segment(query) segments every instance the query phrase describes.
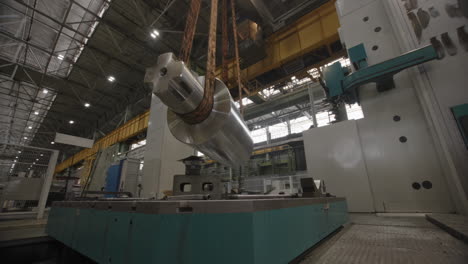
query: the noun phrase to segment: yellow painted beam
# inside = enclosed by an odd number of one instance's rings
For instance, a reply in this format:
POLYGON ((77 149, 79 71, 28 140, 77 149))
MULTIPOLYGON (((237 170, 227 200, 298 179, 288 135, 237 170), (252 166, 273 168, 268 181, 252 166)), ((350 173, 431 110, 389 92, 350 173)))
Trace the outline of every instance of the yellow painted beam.
POLYGON ((87 158, 88 158, 97 153, 99 149, 104 149, 112 145, 126 140, 146 130, 148 126, 149 116, 149 111, 147 111, 142 114, 130 120, 123 125, 113 131, 107 135, 100 139, 95 142, 92 148, 82 150, 64 161, 56 166, 55 173, 59 173, 67 168, 76 164, 87 158))
MULTIPOLYGON (((328 45, 339 40, 338 27, 339 29, 339 22, 335 6, 335 1, 330 1, 299 19, 287 28, 273 34, 266 39, 265 47, 266 57, 262 60, 248 67, 241 71, 243 80, 251 80, 262 74, 274 69, 278 68, 287 63, 325 45, 328 45)), ((232 84, 235 77, 234 64, 232 60, 228 66, 228 82, 232 84)), ((221 66, 216 70, 216 77, 221 78, 221 66)))

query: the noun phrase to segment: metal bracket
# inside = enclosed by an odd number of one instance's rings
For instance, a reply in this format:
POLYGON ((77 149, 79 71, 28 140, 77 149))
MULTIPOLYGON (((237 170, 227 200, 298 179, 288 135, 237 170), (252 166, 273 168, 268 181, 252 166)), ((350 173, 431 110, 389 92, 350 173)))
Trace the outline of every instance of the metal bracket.
POLYGON ((356 71, 350 74, 348 67, 342 67, 339 61, 324 69, 324 80, 322 83, 326 91, 329 98, 333 100, 338 100, 342 99, 351 104, 359 101, 357 88, 368 83, 377 83, 377 87, 380 92, 394 88, 393 76, 402 70, 433 60, 438 58, 437 52, 433 46, 429 45, 419 49, 414 50, 383 62, 374 65, 368 66, 367 59, 367 55, 363 44, 360 44, 348 50, 349 57, 352 64, 356 71))

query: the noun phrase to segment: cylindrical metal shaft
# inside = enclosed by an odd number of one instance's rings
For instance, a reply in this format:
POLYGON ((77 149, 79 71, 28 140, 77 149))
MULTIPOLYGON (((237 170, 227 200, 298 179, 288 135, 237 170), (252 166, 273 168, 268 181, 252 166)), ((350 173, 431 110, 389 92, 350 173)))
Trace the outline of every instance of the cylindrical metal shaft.
POLYGON ((216 79, 212 111, 206 119, 196 124, 190 124, 182 119, 179 115, 188 113, 196 109, 203 97, 204 78, 195 76, 181 61, 176 60, 172 53, 167 53, 159 56, 157 65, 146 70, 145 82, 169 109, 167 119, 170 131, 178 140, 191 146, 215 160, 221 163, 232 166, 241 164, 249 159, 253 148, 253 143, 249 131, 233 101, 228 89, 221 80, 216 79))

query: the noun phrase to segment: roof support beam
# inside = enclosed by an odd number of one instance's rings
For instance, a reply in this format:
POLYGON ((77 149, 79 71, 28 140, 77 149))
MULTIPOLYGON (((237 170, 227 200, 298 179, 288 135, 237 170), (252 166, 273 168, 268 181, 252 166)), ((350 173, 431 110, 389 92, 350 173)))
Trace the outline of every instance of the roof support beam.
MULTIPOLYGON (((13 39, 21 43, 28 44, 28 45, 37 49, 49 55, 53 55, 54 54, 37 45, 32 43, 28 43, 28 42, 19 38, 12 36, 11 35, 4 32, 0 31, 0 35, 3 35, 13 39)), ((75 64, 74 67, 75 67, 94 75, 103 79, 107 79, 107 76, 104 74, 100 76, 80 66, 75 64)), ((72 80, 68 79, 67 81, 68 81, 81 86, 82 87, 87 88, 86 86, 82 84, 72 80)), ((105 95, 118 100, 121 99, 109 93, 105 93, 105 95)), ((15 62, 11 62, 16 65, 22 65, 15 62)), ((120 85, 124 86, 128 87, 129 86, 122 84, 120 85)), ((58 77, 53 77, 56 78, 60 78, 58 77)))
POLYGON ((52 46, 52 55, 50 55, 45 67, 44 70, 43 74, 39 83, 39 85, 41 85, 45 75, 47 74, 48 70, 48 68, 52 59, 54 56, 55 50, 57 46, 58 41, 60 37, 64 27, 63 25, 64 25, 67 19, 71 9, 72 5, 70 2, 65 13, 62 23, 52 46))

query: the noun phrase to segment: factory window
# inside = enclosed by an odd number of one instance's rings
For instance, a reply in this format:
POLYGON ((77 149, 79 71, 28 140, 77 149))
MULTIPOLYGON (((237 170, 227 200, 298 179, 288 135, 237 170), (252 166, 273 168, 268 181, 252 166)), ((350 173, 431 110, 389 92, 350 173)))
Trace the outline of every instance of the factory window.
MULTIPOLYGON (((299 85, 301 85, 311 81, 313 80, 309 77, 307 77, 300 79, 299 79, 295 76, 294 76, 290 79, 292 80, 285 85, 281 88, 285 91, 293 89, 300 87, 303 87, 299 85)), ((273 90, 276 91, 275 94, 279 93, 279 90, 273 90)))
POLYGON ((356 120, 364 118, 364 115, 361 106, 356 103, 355 104, 349 105, 347 103, 346 108, 348 119, 349 120, 356 120))
POLYGON ((338 59, 327 64, 319 68, 321 68, 322 71, 324 66, 325 67, 330 66, 337 62, 340 62, 341 66, 344 67, 350 67, 351 64, 349 59, 344 57, 343 57, 339 59, 338 59))
POLYGON ((140 141, 136 143, 135 143, 130 146, 130 150, 132 150, 143 146, 146 145, 146 139, 140 141))
MULTIPOLYGON (((330 66, 335 63, 338 62, 340 62, 342 67, 350 67, 351 64, 349 59, 344 57, 343 57, 326 64, 325 65, 320 67, 320 71, 323 71, 324 67, 330 66)), ((312 78, 317 79, 321 76, 320 75, 319 69, 315 68, 313 68, 307 71, 312 77, 312 78)))
POLYGON ((279 123, 269 127, 269 131, 271 135, 271 139, 281 138, 287 136, 288 134, 288 130, 287 123, 279 123))
POLYGON ((318 127, 326 126, 330 124, 331 122, 335 121, 335 116, 334 114, 330 114, 330 112, 320 112, 318 113, 317 113, 316 117, 318 125, 318 127))
POLYGON ((268 99, 269 98, 279 93, 280 93, 280 91, 276 89, 273 88, 273 86, 271 86, 261 91, 261 93, 264 97, 268 99))
POLYGON ((312 77, 312 78, 317 79, 320 77, 320 74, 317 68, 313 68, 307 71, 312 77))
MULTIPOLYGON (((247 98, 243 98, 242 101, 242 103, 244 107, 249 105, 253 103, 253 101, 251 101, 251 100, 247 98)), ((238 102, 235 102, 236 107, 239 108, 240 108, 240 106, 238 102)))
POLYGON ((292 134, 297 133, 301 133, 304 131, 309 129, 313 124, 313 123, 308 117, 304 116, 296 119, 290 120, 291 132, 292 134))
POLYGON ((251 137, 254 143, 258 143, 267 141, 267 137, 266 130, 265 128, 259 128, 261 129, 257 129, 250 132, 251 137))

